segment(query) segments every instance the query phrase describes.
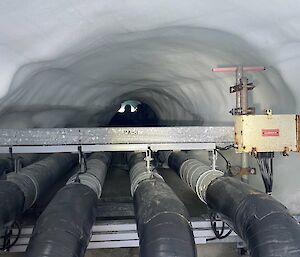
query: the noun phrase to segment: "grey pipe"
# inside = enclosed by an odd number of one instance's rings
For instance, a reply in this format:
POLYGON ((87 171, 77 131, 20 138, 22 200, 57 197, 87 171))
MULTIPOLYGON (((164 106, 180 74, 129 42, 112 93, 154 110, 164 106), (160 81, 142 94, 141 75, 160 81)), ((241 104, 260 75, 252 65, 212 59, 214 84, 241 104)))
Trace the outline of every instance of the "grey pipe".
POLYGON ((241 179, 243 182, 248 184, 249 182, 249 174, 248 176, 249 170, 249 154, 247 153, 242 153, 241 156, 242 157, 241 160, 241 172, 240 170, 241 175, 241 179))
POLYGON ((32 206, 40 196, 46 193, 62 175, 66 174, 76 163, 78 159, 76 155, 68 154, 54 154, 40 161, 21 169, 19 173, 8 173, 6 181, 0 181, 0 204, 5 203, 5 206, 1 206, 0 211, 0 227, 7 227, 11 226, 15 219, 32 206))
POLYGON ((210 183, 215 179, 224 175, 222 171, 216 169, 214 170, 209 166, 195 159, 189 159, 189 156, 185 153, 179 152, 175 153, 174 151, 169 157, 169 167, 176 171, 181 178, 197 195, 205 204, 206 202, 206 191, 210 183))
POLYGON ((98 200, 101 196, 104 183, 108 167, 110 165, 111 159, 111 153, 99 152, 100 153, 95 153, 91 155, 88 159, 87 166, 87 171, 88 172, 77 175, 76 174, 71 177, 67 183, 67 184, 74 183, 75 183, 76 179, 79 179, 80 183, 89 187, 95 192, 98 198, 98 200))
POLYGON ((197 257, 194 239, 188 213, 184 205, 171 189, 157 173, 147 171, 146 164, 144 160, 145 155, 142 153, 131 153, 127 155, 127 159, 130 169, 130 176, 134 201, 134 206, 140 244, 140 257, 166 257, 170 256, 185 257, 197 257))
POLYGON ((26 256, 35 257, 47 256, 48 257, 57 257, 61 256, 68 257, 80 257, 84 256, 91 234, 91 230, 96 218, 96 214, 97 202, 101 195, 102 189, 107 171, 111 158, 110 153, 96 153, 91 155, 87 162, 87 169, 86 173, 75 175, 68 181, 67 185, 62 188, 55 196, 39 218, 35 226, 28 246, 26 252, 26 256))
POLYGON ((35 163, 24 168, 18 173, 11 173, 7 175, 7 180, 12 182, 19 186, 19 187, 23 192, 25 196, 24 211, 28 209, 35 203, 37 199, 51 188, 57 181, 61 177, 71 170, 77 162, 78 158, 75 154, 63 153, 57 153, 59 154, 54 154, 42 160, 35 163))
POLYGON ((272 197, 253 188, 247 184, 240 181, 234 178, 217 175, 214 170, 208 170, 205 172, 197 172, 203 169, 203 163, 195 160, 190 160, 185 153, 172 153, 169 158, 169 166, 176 171, 191 188, 196 192, 200 192, 199 198, 209 206, 214 211, 220 214, 225 220, 234 230, 247 244, 252 257, 293 257, 300 256, 300 227, 296 220, 291 216, 286 208, 272 197))
POLYGON ((242 77, 240 80, 240 82, 242 85, 242 90, 240 92, 240 106, 242 114, 247 115, 248 113, 248 79, 246 77, 242 77))

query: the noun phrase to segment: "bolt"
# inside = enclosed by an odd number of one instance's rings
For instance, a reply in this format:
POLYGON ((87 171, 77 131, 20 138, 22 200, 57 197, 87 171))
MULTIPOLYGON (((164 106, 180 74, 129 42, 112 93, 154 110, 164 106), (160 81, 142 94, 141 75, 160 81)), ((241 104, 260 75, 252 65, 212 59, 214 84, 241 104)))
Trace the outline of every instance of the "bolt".
POLYGON ((256 173, 256 169, 254 168, 250 168, 249 172, 251 175, 255 175, 256 173))

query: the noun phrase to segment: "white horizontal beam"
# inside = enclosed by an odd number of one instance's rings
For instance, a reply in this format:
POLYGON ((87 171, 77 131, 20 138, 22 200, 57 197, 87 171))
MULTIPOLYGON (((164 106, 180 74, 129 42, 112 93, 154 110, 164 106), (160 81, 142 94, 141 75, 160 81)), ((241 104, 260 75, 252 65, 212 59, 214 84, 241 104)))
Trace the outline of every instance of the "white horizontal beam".
POLYGON ((0 153, 44 153, 67 152, 77 152, 80 145, 83 152, 112 151, 145 151, 149 148, 154 151, 165 150, 209 150, 214 149, 216 145, 232 144, 234 134, 233 127, 200 127, 194 126, 192 127, 146 127, 114 128, 61 128, 27 129, 0 129, 0 153))

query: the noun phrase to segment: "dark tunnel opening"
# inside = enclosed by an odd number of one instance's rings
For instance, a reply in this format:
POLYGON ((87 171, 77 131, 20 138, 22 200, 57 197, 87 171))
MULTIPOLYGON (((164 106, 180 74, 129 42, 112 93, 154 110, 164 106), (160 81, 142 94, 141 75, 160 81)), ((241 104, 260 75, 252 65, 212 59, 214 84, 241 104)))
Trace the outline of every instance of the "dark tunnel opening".
POLYGON ((148 104, 144 103, 134 100, 127 100, 121 104, 121 106, 117 113, 114 115, 110 121, 109 125, 112 126, 118 127, 135 126, 158 126, 158 122, 159 120, 157 115, 155 112, 148 104))

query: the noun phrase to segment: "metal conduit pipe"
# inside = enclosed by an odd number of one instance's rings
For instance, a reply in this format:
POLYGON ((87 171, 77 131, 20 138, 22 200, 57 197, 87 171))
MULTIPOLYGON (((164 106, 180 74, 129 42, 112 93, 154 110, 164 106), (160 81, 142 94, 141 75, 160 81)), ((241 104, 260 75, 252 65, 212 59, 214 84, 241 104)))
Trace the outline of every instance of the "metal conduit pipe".
POLYGON ((48 189, 52 187, 58 179, 68 172, 76 163, 78 159, 76 155, 68 154, 54 154, 46 158, 22 169, 17 173, 9 173, 7 176, 7 180, 0 180, 0 228, 5 227, 10 227, 15 220, 20 217, 22 213, 30 208, 36 201, 39 197, 48 191, 48 189))
POLYGON ((189 220, 189 215, 184 205, 171 189, 157 173, 149 172, 146 167, 146 163, 144 159, 145 155, 142 153, 127 153, 127 159, 130 169, 131 189, 134 199, 134 206, 140 245, 140 256, 143 257, 193 257, 197 256, 195 244, 191 224, 189 220))
POLYGON ((225 177, 218 171, 213 170, 209 167, 196 160, 188 159, 185 153, 179 152, 177 153, 172 153, 169 158, 169 166, 177 172, 180 176, 198 195, 200 199, 208 205, 211 209, 219 214, 226 222, 246 243, 252 257, 293 257, 300 256, 300 227, 296 220, 289 214, 287 208, 270 196, 255 189, 243 182, 231 177, 225 177))
POLYGON ((102 190, 108 168, 111 158, 111 153, 94 153, 89 158, 87 162, 87 171, 73 176, 68 182, 55 196, 41 215, 38 220, 35 226, 28 246, 26 252, 26 256, 35 257, 40 257, 44 256, 51 257, 80 257, 84 256, 87 247, 91 236, 91 230, 96 218, 97 201, 101 196, 102 190))

